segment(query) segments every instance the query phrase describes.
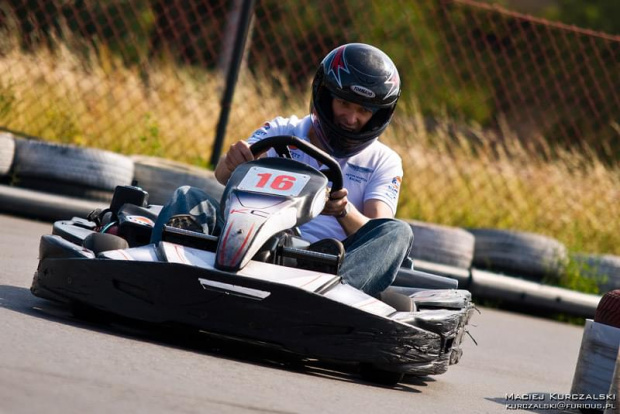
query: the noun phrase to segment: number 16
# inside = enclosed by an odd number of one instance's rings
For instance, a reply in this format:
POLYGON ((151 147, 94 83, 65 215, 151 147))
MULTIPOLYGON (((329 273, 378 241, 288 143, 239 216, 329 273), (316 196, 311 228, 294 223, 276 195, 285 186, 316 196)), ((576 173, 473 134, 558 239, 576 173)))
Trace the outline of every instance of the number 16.
POLYGON ((279 175, 272 178, 272 173, 260 173, 257 174, 260 178, 259 182, 256 185, 257 188, 264 188, 269 182, 269 188, 280 191, 286 191, 292 188, 296 179, 295 177, 286 175, 279 175))

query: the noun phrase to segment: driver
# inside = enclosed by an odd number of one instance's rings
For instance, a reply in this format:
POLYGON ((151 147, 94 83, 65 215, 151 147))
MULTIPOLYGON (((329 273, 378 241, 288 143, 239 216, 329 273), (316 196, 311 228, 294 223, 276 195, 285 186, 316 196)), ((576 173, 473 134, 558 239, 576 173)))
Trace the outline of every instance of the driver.
MULTIPOLYGON (((413 239, 410 225, 394 219, 403 172, 401 157, 377 139, 389 124, 401 92, 399 74, 394 64, 386 54, 374 46, 358 43, 351 43, 337 47, 322 60, 313 80, 310 114, 300 119, 295 116, 287 118, 277 117, 256 130, 248 140, 235 142, 217 164, 215 174, 218 181, 225 185, 237 166, 254 159, 249 147, 264 138, 280 135, 292 135, 308 141, 334 157, 342 169, 344 188, 331 194, 321 215, 300 227, 301 237, 311 243, 330 238, 342 241, 345 253, 339 274, 345 282, 375 297, 393 282, 400 266, 408 257, 413 239)), ((202 199, 202 207, 211 222, 208 228, 220 227, 213 220, 215 209, 201 190, 182 186, 173 197, 173 203, 189 212, 202 199)), ((291 158, 317 168, 322 168, 315 159, 291 147, 291 158)), ((178 208, 159 217, 166 221, 178 208)), ((272 148, 265 156, 278 156, 272 148)))

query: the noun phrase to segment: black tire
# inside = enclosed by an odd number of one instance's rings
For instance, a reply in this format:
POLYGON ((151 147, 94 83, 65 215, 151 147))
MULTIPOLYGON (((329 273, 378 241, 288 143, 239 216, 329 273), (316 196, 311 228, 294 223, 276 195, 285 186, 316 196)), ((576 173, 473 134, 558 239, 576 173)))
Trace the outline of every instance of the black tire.
POLYGON ((176 189, 181 186, 186 185, 200 188, 215 198, 219 200, 223 194, 224 186, 217 182, 212 171, 165 159, 145 156, 131 156, 135 166, 134 178, 138 185, 149 193, 149 202, 152 204, 158 204, 162 205, 166 203, 176 189))
POLYGON ((485 269, 514 276, 519 276, 538 281, 546 277, 557 278, 563 271, 568 260, 567 249, 563 244, 552 238, 532 233, 491 229, 472 229, 468 230, 475 236, 475 244, 473 266, 479 269, 485 269))
POLYGON ((597 307, 594 319, 594 321, 600 323, 614 327, 620 328, 620 289, 608 292, 603 296, 597 307))
POLYGON ((8 175, 11 170, 14 158, 15 148, 15 142, 12 134, 4 132, 0 132, 0 176, 8 175))
POLYGON ((104 203, 88 200, 78 199, 59 195, 45 194, 30 190, 14 187, 0 185, 0 212, 54 222, 58 220, 65 220, 70 216, 85 217, 93 210, 104 207, 104 203))
POLYGON ((115 250, 122 249, 127 249, 129 246, 128 242, 124 239, 118 236, 110 234, 102 233, 92 233, 84 239, 83 246, 84 247, 94 252, 95 255, 105 251, 115 250))
POLYGON ((366 381, 371 382, 377 384, 388 386, 394 386, 399 383, 403 379, 404 375, 403 373, 389 371, 379 368, 372 364, 366 363, 361 363, 359 368, 360 376, 366 381))
POLYGON ((41 177, 22 177, 15 180, 16 186, 43 192, 91 200, 111 202, 114 192, 109 190, 102 190, 79 184, 58 181, 54 179, 49 179, 41 177))
POLYGON ((620 257, 611 255, 599 255, 578 253, 571 256, 573 260, 579 266, 581 275, 586 277, 595 279, 601 292, 605 292, 620 289, 620 257))
POLYGON ((473 235, 465 230, 458 228, 412 220, 407 220, 411 227, 414 235, 413 247, 410 256, 414 261, 414 267, 416 259, 464 269, 469 269, 472 263, 475 239, 473 235))
POLYGON ((108 151, 46 142, 16 138, 15 156, 13 169, 17 178, 26 177, 53 180, 83 186, 94 189, 113 191, 117 185, 130 185, 133 179, 134 171, 133 161, 128 157, 108 151))

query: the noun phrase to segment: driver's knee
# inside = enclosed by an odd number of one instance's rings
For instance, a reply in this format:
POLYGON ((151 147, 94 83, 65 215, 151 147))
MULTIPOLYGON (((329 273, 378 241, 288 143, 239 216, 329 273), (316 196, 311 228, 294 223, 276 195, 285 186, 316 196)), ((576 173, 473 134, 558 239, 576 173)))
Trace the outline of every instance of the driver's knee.
POLYGON ((378 219, 372 219, 363 226, 360 230, 372 232, 375 237, 389 237, 392 244, 392 240, 400 246, 404 248, 410 248, 413 242, 413 232, 409 224, 401 220, 393 218, 380 218, 378 219))
POLYGON ((407 241, 412 242, 414 237, 413 232, 411 226, 407 223, 401 220, 397 219, 390 219, 390 224, 392 227, 391 231, 396 232, 397 236, 403 240, 407 241))
POLYGON ((400 244, 399 247, 406 251, 406 256, 409 256, 413 245, 414 238, 414 234, 411 226, 407 223, 401 220, 397 219, 392 219, 394 228, 392 231, 394 232, 396 238, 400 244))

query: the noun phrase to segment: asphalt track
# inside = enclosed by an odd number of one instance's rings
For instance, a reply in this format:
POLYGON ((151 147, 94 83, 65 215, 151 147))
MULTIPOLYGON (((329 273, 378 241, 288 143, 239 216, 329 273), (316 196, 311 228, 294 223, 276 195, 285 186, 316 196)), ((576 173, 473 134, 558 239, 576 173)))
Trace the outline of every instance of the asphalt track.
POLYGON ((201 335, 156 331, 134 326, 94 324, 75 319, 67 309, 30 295, 29 288, 37 261, 39 236, 51 230, 49 224, 0 215, 0 413, 222 413, 436 413, 565 412, 541 407, 513 410, 509 404, 539 403, 515 399, 545 397, 548 404, 552 393, 569 393, 584 328, 525 315, 483 308, 472 320, 471 332, 478 345, 467 337, 462 361, 440 377, 407 378, 394 389, 362 382, 353 367, 316 362, 301 364, 255 348, 201 335))

